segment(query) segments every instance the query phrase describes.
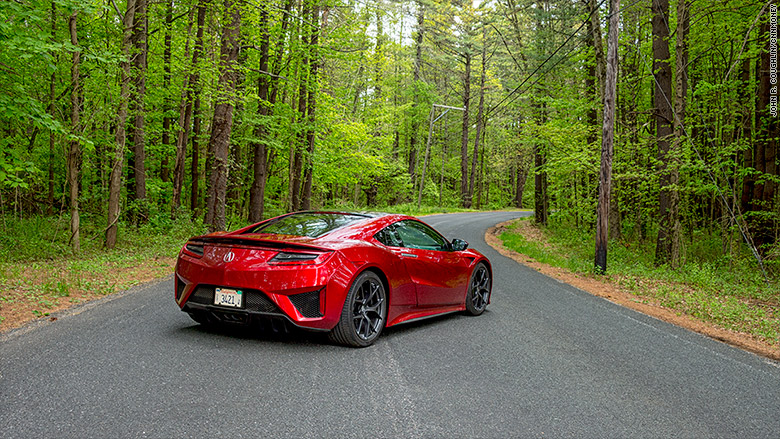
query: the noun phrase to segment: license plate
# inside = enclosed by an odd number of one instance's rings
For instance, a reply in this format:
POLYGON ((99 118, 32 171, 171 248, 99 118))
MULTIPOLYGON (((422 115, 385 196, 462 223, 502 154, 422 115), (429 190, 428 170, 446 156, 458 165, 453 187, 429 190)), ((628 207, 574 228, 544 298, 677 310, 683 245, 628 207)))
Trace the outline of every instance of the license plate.
POLYGON ((223 288, 215 288, 214 303, 215 305, 239 308, 242 306, 242 291, 238 290, 223 288))

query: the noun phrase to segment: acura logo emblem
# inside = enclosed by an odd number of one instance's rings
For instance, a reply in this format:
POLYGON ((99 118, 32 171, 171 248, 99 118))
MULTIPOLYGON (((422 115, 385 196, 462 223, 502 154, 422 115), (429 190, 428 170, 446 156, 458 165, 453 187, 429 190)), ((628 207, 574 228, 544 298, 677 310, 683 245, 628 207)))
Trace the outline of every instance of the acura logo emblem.
POLYGON ((223 261, 226 262, 230 262, 234 260, 235 256, 235 254, 231 251, 230 251, 223 257, 223 261))

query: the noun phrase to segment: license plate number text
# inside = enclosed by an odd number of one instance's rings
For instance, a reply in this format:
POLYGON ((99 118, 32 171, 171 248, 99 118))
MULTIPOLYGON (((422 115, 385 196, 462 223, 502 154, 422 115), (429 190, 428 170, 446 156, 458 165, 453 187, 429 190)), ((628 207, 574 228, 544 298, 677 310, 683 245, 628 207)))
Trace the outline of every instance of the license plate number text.
POLYGON ((224 288, 215 288, 214 303, 215 305, 239 308, 242 306, 242 299, 243 295, 241 290, 237 290, 224 288))

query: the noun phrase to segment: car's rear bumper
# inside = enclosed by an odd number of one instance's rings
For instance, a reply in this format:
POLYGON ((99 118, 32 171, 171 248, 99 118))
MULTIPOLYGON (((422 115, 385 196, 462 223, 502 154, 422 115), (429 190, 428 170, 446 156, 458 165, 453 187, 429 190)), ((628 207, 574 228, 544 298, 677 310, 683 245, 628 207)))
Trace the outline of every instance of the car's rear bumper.
POLYGON ((175 299, 182 311, 202 313, 224 322, 251 323, 258 317, 282 318, 297 327, 313 330, 331 330, 339 320, 344 301, 345 292, 351 277, 349 273, 336 268, 337 258, 324 265, 316 265, 296 267, 237 267, 229 272, 222 270, 216 275, 213 268, 194 258, 180 257, 177 266, 175 281, 175 299), (239 308, 216 305, 214 299, 215 288, 228 288, 241 291, 243 299, 239 308))
MULTIPOLYGON (((215 320, 228 323, 251 323, 254 317, 276 317, 285 319, 295 326, 311 329, 330 329, 321 325, 327 321, 322 311, 322 304, 324 300, 325 288, 319 288, 309 292, 290 295, 276 295, 272 297, 261 291, 253 289, 242 290, 243 301, 240 308, 236 308, 214 305, 214 292, 217 286, 200 284, 191 286, 192 291, 187 295, 186 299, 182 304, 182 311, 190 313, 196 312, 202 315, 208 315, 215 320)), ((186 282, 177 276, 177 295, 183 295, 187 288, 186 282)), ((181 301, 181 296, 176 298, 181 301)))

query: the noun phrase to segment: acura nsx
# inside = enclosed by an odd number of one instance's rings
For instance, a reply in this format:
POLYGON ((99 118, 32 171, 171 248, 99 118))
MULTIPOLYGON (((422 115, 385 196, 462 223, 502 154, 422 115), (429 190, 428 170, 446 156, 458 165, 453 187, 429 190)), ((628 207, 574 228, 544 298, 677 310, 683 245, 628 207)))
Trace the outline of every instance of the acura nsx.
POLYGON ((407 215, 389 214, 305 211, 278 216, 231 232, 219 232, 191 238, 180 251, 175 270, 175 300, 179 307, 197 322, 206 325, 239 324, 288 324, 308 330, 327 331, 332 341, 349 346, 362 347, 372 344, 386 327, 447 313, 464 311, 472 316, 482 314, 490 302, 492 285, 492 268, 487 258, 460 239, 449 240, 419 219, 407 215))

